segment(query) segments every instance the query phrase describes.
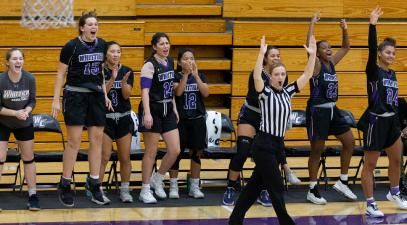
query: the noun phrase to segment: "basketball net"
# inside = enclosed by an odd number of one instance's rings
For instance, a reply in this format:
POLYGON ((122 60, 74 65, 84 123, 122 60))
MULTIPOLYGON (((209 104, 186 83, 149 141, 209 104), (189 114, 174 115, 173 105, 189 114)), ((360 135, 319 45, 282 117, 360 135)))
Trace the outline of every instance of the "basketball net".
POLYGON ((24 0, 21 21, 21 25, 28 28, 33 29, 39 29, 58 28, 71 26, 75 26, 73 14, 73 0, 24 0))

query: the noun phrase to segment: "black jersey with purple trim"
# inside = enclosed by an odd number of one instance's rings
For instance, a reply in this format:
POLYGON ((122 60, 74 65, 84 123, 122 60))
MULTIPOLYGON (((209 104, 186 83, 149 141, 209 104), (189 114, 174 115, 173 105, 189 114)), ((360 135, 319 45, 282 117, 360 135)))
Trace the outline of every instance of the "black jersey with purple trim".
MULTIPOLYGON (((246 98, 246 102, 251 106, 256 107, 254 108, 259 108, 259 93, 256 92, 254 82, 254 78, 253 71, 252 71, 249 76, 248 83, 248 90, 246 98)), ((267 74, 263 71, 262 70, 261 76, 264 81, 266 81, 269 79, 267 74)))
POLYGON ((98 37, 94 42, 90 43, 82 41, 78 36, 77 38, 70 40, 62 49, 60 55, 60 61, 68 66, 67 76, 66 81, 66 85, 75 86, 80 87, 87 88, 93 91, 102 92, 103 77, 102 73, 102 64, 104 60, 104 55, 106 47, 106 44, 104 40, 98 37))
MULTIPOLYGON (((206 111, 204 103, 203 98, 199 89, 196 79, 190 74, 187 80, 187 82, 182 95, 180 96, 176 96, 175 99, 180 119, 187 119, 196 118, 205 115, 206 111)), ((182 73, 178 72, 175 75, 174 83, 175 82, 179 83, 182 78, 182 73)), ((199 76, 203 83, 207 83, 206 77, 203 73, 199 73, 199 76)))
POLYGON ((369 35, 368 39, 369 47, 369 53, 368 62, 366 67, 367 83, 368 103, 369 111, 378 114, 382 114, 387 112, 392 113, 390 112, 398 113, 398 85, 395 71, 390 69, 387 71, 381 68, 377 64, 377 41, 376 26, 370 24, 369 29, 369 35))
POLYGON ((330 62, 330 70, 324 65, 321 61, 321 67, 320 71, 318 75, 312 77, 310 81, 310 97, 308 103, 312 105, 317 105, 332 102, 336 102, 338 98, 338 82, 335 69, 333 64, 334 63, 330 62))
MULTIPOLYGON (((124 99, 122 93, 122 80, 125 75, 129 72, 130 72, 127 82, 127 84, 128 84, 133 87, 134 78, 134 74, 132 70, 128 67, 123 65, 121 65, 118 71, 117 77, 116 78, 108 94, 108 96, 112 103, 113 109, 114 107, 114 112, 118 112, 123 113, 131 110, 131 108, 130 99, 124 99)), ((108 68, 104 68, 104 72, 105 78, 106 80, 110 80, 112 75, 112 71, 108 68)))
POLYGON ((149 62, 153 63, 154 71, 151 88, 150 87, 149 96, 150 102, 154 102, 172 99, 173 97, 173 93, 174 71, 174 63, 172 58, 167 57, 167 65, 160 64, 155 58, 154 56, 153 56, 146 60, 146 63, 149 62))

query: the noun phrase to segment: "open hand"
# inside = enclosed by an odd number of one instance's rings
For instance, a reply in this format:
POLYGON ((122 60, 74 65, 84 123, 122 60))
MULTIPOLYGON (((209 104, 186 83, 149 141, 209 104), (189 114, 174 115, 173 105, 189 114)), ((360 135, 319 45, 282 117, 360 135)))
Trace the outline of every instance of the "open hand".
POLYGON ((317 49, 315 37, 313 34, 310 38, 308 48, 305 44, 304 47, 309 55, 316 54, 317 49))
POLYGON ((370 12, 370 24, 375 25, 376 25, 377 22, 379 18, 383 13, 383 12, 379 6, 376 6, 376 8, 372 10, 371 14, 370 12))

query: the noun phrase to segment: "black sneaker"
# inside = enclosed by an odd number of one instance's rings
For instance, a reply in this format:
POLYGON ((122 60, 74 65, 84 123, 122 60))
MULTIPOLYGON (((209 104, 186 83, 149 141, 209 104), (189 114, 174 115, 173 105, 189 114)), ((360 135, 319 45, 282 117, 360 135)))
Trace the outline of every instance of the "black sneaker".
POLYGON ((29 197, 27 205, 27 208, 31 211, 39 211, 41 209, 39 204, 39 200, 36 194, 34 194, 30 196, 29 197))
POLYGON ((85 185, 86 192, 86 196, 93 202, 99 205, 103 205, 108 204, 104 201, 103 194, 103 193, 100 187, 101 187, 101 185, 98 179, 95 179, 88 177, 85 185))
POLYGON ((70 180, 65 179, 61 177, 61 179, 57 187, 57 192, 59 201, 65 206, 68 207, 74 207, 73 191, 71 189, 71 185, 70 180))

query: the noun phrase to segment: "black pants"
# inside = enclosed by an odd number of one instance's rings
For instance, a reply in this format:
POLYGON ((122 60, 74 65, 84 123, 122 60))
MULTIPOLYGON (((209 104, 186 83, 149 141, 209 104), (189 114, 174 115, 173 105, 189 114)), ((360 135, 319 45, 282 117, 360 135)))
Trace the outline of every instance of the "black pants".
POLYGON ((245 215, 248 210, 256 200, 260 193, 262 188, 260 188, 261 184, 266 188, 271 198, 273 206, 278 218, 280 225, 294 225, 295 223, 290 216, 289 216, 285 206, 284 193, 283 179, 281 176, 279 168, 279 160, 284 149, 283 139, 259 132, 256 136, 253 144, 252 155, 256 165, 250 179, 240 195, 232 213, 229 219, 229 225, 242 225, 245 215))

